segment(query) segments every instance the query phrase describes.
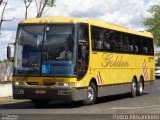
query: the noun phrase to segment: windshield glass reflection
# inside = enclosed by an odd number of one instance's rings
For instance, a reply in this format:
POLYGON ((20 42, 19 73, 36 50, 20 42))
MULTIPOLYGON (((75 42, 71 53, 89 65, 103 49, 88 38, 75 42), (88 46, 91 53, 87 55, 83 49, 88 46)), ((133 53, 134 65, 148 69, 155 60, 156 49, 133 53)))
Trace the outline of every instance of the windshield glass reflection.
POLYGON ((73 25, 65 24, 56 24, 54 25, 50 25, 46 26, 42 25, 37 25, 21 26, 19 29, 16 45, 15 60, 15 64, 14 75, 41 76, 39 75, 47 76, 71 76, 75 75, 75 71, 74 73, 76 60, 75 54, 76 48, 76 44, 74 40, 74 27, 73 25))

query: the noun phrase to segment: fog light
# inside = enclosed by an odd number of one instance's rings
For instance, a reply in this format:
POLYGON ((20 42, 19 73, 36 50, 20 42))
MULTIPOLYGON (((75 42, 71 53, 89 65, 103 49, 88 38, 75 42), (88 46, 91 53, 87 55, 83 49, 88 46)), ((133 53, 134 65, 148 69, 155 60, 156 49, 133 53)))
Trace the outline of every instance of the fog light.
POLYGON ((19 82, 17 82, 13 83, 17 86, 19 85, 19 82))
POLYGON ((74 87, 75 85, 75 83, 73 82, 63 83, 65 82, 56 82, 55 86, 56 84, 56 87, 74 87))
POLYGON ((65 87, 69 87, 69 83, 64 83, 64 85, 65 87))
POLYGON ((14 84, 14 85, 19 86, 24 86, 26 84, 22 81, 18 82, 20 81, 16 81, 14 84))

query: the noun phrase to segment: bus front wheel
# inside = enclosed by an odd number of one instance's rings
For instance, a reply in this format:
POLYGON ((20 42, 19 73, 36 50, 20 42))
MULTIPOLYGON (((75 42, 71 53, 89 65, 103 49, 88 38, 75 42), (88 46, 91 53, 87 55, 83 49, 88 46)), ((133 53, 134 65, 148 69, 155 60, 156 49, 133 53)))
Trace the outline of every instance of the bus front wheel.
POLYGON ((97 89, 95 83, 91 82, 88 88, 87 89, 87 98, 86 99, 82 101, 83 105, 90 105, 95 103, 97 96, 97 89))
POLYGON ((32 103, 37 107, 42 107, 48 104, 49 102, 49 100, 32 100, 32 103))

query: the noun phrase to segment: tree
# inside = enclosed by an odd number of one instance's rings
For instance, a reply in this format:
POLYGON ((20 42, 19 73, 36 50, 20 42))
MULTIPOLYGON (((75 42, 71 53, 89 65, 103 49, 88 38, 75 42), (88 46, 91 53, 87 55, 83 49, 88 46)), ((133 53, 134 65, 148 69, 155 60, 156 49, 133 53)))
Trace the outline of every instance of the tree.
POLYGON ((0 0, 0 6, 3 2, 4 3, 4 7, 2 11, 2 14, 0 20, 0 35, 1 33, 1 29, 2 23, 6 21, 11 21, 15 19, 13 18, 9 20, 7 20, 3 18, 7 4, 8 4, 8 1, 4 2, 3 0, 0 0))
POLYGON ((40 17, 47 11, 52 7, 55 6, 54 2, 55 4, 55 0, 35 0, 37 10, 37 14, 36 17, 39 18, 40 17))
POLYGON ((24 0, 25 8, 25 19, 27 19, 28 13, 28 9, 32 2, 32 0, 24 0))
POLYGON ((0 0, 0 6, 3 2, 3 0, 0 0))
POLYGON ((153 34, 155 41, 156 44, 159 45, 160 45, 160 5, 153 5, 149 10, 149 11, 152 15, 153 16, 149 18, 144 21, 144 25, 147 26, 149 32, 151 32, 153 34))

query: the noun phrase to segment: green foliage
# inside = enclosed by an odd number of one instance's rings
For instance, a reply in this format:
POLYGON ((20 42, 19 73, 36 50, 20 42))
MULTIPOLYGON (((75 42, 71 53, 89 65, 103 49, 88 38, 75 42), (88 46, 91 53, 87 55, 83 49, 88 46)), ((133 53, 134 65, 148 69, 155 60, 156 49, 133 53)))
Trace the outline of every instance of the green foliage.
POLYGON ((0 60, 0 63, 7 63, 12 62, 6 59, 3 60, 0 60))
POLYGON ((160 5, 153 5, 155 6, 151 6, 151 9, 150 7, 149 11, 152 15, 151 18, 149 18, 144 21, 144 25, 148 27, 148 31, 152 33, 154 37, 155 41, 156 44, 159 45, 160 45, 160 5))
POLYGON ((56 5, 54 4, 55 2, 55 0, 45 0, 47 6, 52 7, 56 5))
POLYGON ((0 6, 2 4, 3 0, 0 0, 0 6))
POLYGON ((54 4, 56 0, 40 0, 39 6, 38 7, 38 2, 35 0, 36 1, 37 9, 37 13, 36 17, 38 18, 41 17, 45 12, 46 14, 46 11, 50 10, 48 9, 54 6, 56 5, 54 4))
POLYGON ((27 0, 27 2, 32 2, 32 0, 27 0))

